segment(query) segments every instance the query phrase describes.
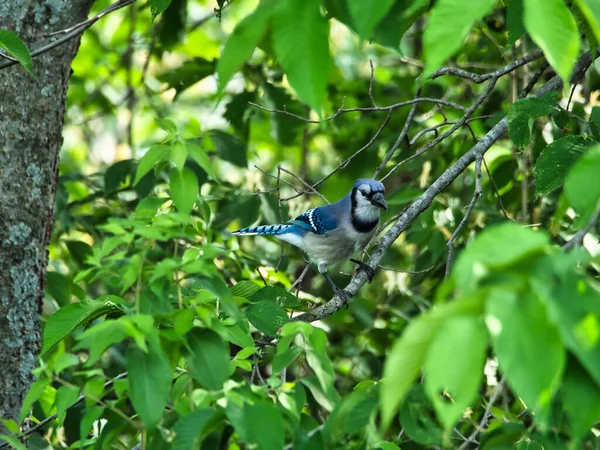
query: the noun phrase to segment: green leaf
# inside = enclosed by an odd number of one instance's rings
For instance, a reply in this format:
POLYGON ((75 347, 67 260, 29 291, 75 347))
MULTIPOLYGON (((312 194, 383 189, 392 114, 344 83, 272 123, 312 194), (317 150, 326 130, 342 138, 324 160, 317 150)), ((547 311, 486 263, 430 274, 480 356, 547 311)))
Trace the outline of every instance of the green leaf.
POLYGON ((27 47, 19 37, 13 33, 7 30, 0 30, 0 48, 5 50, 8 54, 10 56, 17 60, 31 75, 35 77, 33 70, 32 58, 27 47))
POLYGON ((548 236, 543 232, 521 227, 520 225, 510 222, 492 226, 483 231, 460 255, 452 273, 458 287, 465 291, 471 289, 490 271, 507 267, 532 254, 544 251, 548 244, 548 236))
POLYGON ((565 374, 561 389, 564 407, 570 422, 572 436, 576 439, 582 437, 591 430, 592 426, 600 420, 600 389, 580 365, 572 361, 569 366, 565 374))
POLYGON ((157 16, 162 13, 167 9, 171 2, 171 0, 149 0, 150 8, 153 22, 157 16))
POLYGON ((284 446, 284 422, 280 412, 273 404, 262 401, 258 401, 251 405, 246 403, 242 410, 230 401, 227 406, 227 415, 235 430, 246 443, 255 445, 257 449, 264 450, 281 450, 284 446))
POLYGON ((213 409, 202 408, 194 411, 178 420, 173 427, 175 438, 173 442, 173 450, 192 450, 198 448, 201 442, 198 438, 202 436, 204 428, 217 413, 213 409))
POLYGON ((238 138, 232 135, 219 130, 212 130, 210 133, 210 137, 215 147, 220 158, 237 166, 245 168, 247 166, 246 145, 238 138))
POLYGON ((564 192, 569 202, 578 213, 587 218, 591 216, 598 206, 600 197, 600 181, 598 175, 600 172, 600 145, 591 149, 576 162, 570 170, 565 182, 564 192))
POLYGON ((63 425, 67 409, 73 405, 77 400, 79 396, 79 388, 76 386, 70 386, 66 385, 61 387, 57 390, 56 395, 57 421, 59 426, 63 425))
POLYGON ((170 88, 177 90, 174 99, 175 101, 181 93, 198 82, 214 73, 215 69, 215 62, 206 60, 206 59, 198 57, 185 62, 180 66, 163 73, 157 76, 158 80, 168 84, 170 88))
POLYGON ((522 36, 525 34, 525 27, 523 21, 523 0, 510 0, 507 9, 506 17, 508 33, 508 40, 507 44, 511 46, 522 36))
POLYGON ((272 364, 273 373, 278 373, 291 364, 302 354, 302 349, 298 347, 294 347, 287 349, 282 352, 278 352, 274 358, 272 364))
POLYGON ((129 345, 126 356, 126 366, 128 373, 129 392, 132 405, 146 427, 153 429, 159 422, 169 398, 172 372, 168 359, 160 347, 150 346, 147 353, 135 345, 129 345))
POLYGON ((112 345, 120 342, 127 338, 128 334, 119 320, 108 320, 101 323, 97 324, 85 331, 82 335, 78 336, 79 343, 73 348, 77 350, 82 348, 86 348, 90 349, 89 359, 85 365, 89 366, 97 361, 105 350, 112 345))
POLYGON ((329 24, 321 14, 320 10, 321 4, 320 0, 280 0, 273 7, 272 36, 272 42, 275 53, 286 73, 290 84, 297 93, 300 99, 316 111, 321 114, 325 102, 327 86, 331 63, 331 58, 329 52, 329 24))
POLYGON ((46 291, 54 298, 60 307, 64 307, 70 303, 72 295, 72 279, 58 272, 52 271, 48 271, 47 276, 46 291))
POLYGON ((262 300, 248 307, 245 311, 249 322, 261 332, 270 336, 274 336, 283 325, 288 321, 288 317, 285 311, 282 307, 270 300, 262 300))
POLYGON ((448 319, 442 326, 430 346, 425 363, 425 390, 434 405, 438 418, 447 429, 451 429, 460 419, 465 409, 472 404, 477 397, 486 357, 487 343, 487 335, 484 325, 478 318, 468 316, 448 319), (445 398, 443 394, 449 395, 452 399, 445 398))
POLYGON ((251 281, 247 280, 242 280, 231 288, 231 295, 238 297, 242 297, 248 299, 252 298, 253 295, 261 289, 257 284, 251 281))
POLYGON ((31 386, 29 390, 26 395, 22 405, 19 423, 22 423, 27 416, 28 416, 33 405, 42 395, 47 387, 49 386, 52 380, 50 379, 42 379, 34 382, 31 386))
POLYGON ((196 176, 192 170, 188 168, 184 168, 182 172, 176 169, 172 169, 169 173, 171 198, 180 213, 187 215, 191 212, 199 194, 199 189, 196 176))
POLYGON ((426 446, 430 446, 443 443, 443 430, 436 420, 433 408, 427 397, 421 384, 416 383, 412 385, 410 391, 403 402, 400 411, 400 422, 408 437, 417 443, 426 446))
POLYGON ((200 146, 195 144, 187 143, 186 146, 188 154, 213 180, 217 180, 213 165, 209 157, 206 153, 200 146))
POLYGON ((229 352, 228 348, 219 335, 212 331, 207 329, 195 328, 186 335, 186 360, 193 377, 207 389, 212 390, 217 390, 222 388, 223 384, 229 377, 231 373, 231 365, 229 359, 229 352))
POLYGON ((295 295, 283 288, 278 286, 265 286, 254 293, 250 299, 251 302, 257 302, 263 300, 268 300, 274 302, 283 308, 287 308, 294 309, 302 305, 295 295))
POLYGON ((585 17, 589 25, 590 30, 593 32, 596 41, 600 43, 600 3, 596 0, 574 0, 574 2, 579 8, 585 17))
POLYGON ((104 177, 104 188, 106 192, 113 192, 119 189, 126 180, 130 174, 132 169, 132 161, 133 160, 129 159, 116 162, 107 168, 104 177))
POLYGON ((567 84, 579 50, 579 37, 575 20, 564 0, 524 0, 524 22, 526 30, 532 39, 543 51, 549 63, 567 84))
POLYGON ((133 185, 137 185, 142 178, 153 168, 156 163, 161 162, 167 160, 170 153, 171 145, 165 145, 162 144, 153 146, 143 155, 138 164, 134 181, 133 185))
POLYGON ((437 69, 450 57, 457 51, 475 23, 483 18, 494 6, 497 0, 482 0, 465 2, 461 0, 440 0, 435 3, 428 23, 425 29, 423 37, 425 66, 422 77, 426 78, 437 69))
POLYGON ((505 373, 509 383, 524 401, 537 415, 537 420, 542 424, 547 423, 550 402, 560 384, 565 365, 566 355, 558 330, 549 321, 544 306, 533 294, 522 292, 516 293, 506 289, 497 288, 490 291, 487 302, 485 321, 492 337, 494 351, 497 356, 501 370, 505 373))
POLYGON ((104 412, 105 408, 101 406, 92 406, 94 405, 86 407, 83 417, 80 423, 80 439, 85 439, 92 432, 94 422, 100 419, 100 418, 104 412))
MULTIPOLYGON (((273 138, 282 145, 293 145, 297 140, 299 134, 303 127, 302 122, 295 118, 284 114, 270 114, 269 118, 271 125, 270 130, 273 138)), ((306 114, 305 109, 301 103, 294 99, 283 89, 267 82, 261 84, 264 93, 263 100, 266 107, 272 109, 282 110, 284 109, 291 113, 302 116, 306 114)))
POLYGON ((263 4, 259 4, 256 10, 239 23, 238 23, 229 37, 224 47, 217 64, 217 71, 219 79, 219 90, 222 91, 232 77, 252 55, 256 47, 265 35, 268 28, 273 9, 271 5, 263 4))
POLYGON ((331 414, 326 424, 326 429, 325 434, 329 436, 329 440, 333 442, 338 442, 344 439, 344 435, 354 435, 363 431, 365 426, 369 423, 370 418, 377 405, 377 397, 375 389, 368 390, 365 389, 352 392, 348 395, 339 403, 331 414))
POLYGON ((431 2, 430 0, 396 0, 394 5, 385 17, 378 24, 373 33, 373 39, 380 44, 394 49, 399 50, 401 40, 404 35, 415 22, 419 18, 425 13, 431 2))
POLYGON ((122 308, 110 300, 103 301, 99 300, 86 300, 79 302, 70 304, 60 309, 50 317, 44 328, 43 337, 43 347, 40 356, 44 355, 66 336, 78 326, 84 323, 92 321, 99 317, 109 313, 123 313, 122 308))
POLYGON ((365 40, 369 39, 373 31, 377 25, 386 15, 395 3, 394 0, 381 0, 374 5, 367 1, 361 0, 348 0, 347 2, 349 11, 355 28, 360 37, 365 40))
POLYGON ((546 147, 539 156, 534 169, 534 173, 536 188, 536 195, 545 195, 563 184, 566 177, 573 164, 590 148, 597 144, 595 140, 588 137, 575 135, 573 136, 565 136, 553 142, 546 147))
POLYGON ((456 301, 435 307, 427 313, 418 317, 410 322, 399 339, 394 344, 386 360, 384 368, 384 377, 380 390, 380 401, 383 426, 388 427, 399 405, 409 391, 412 384, 425 362, 429 348, 442 324, 451 317, 477 315, 483 311, 483 299, 478 297, 473 298, 456 301))
POLYGON ((170 151, 171 160, 180 172, 183 170, 187 157, 188 151, 185 145, 179 141, 176 141, 171 147, 171 153, 170 151))
POLYGON ((508 133, 515 146, 519 148, 523 148, 529 145, 532 128, 536 118, 548 115, 553 112, 555 108, 551 101, 551 97, 533 98, 518 99, 510 108, 508 114, 508 133))
POLYGON ((10 445, 14 450, 28 450, 26 446, 21 443, 17 437, 1 434, 0 435, 0 441, 4 441, 10 445))

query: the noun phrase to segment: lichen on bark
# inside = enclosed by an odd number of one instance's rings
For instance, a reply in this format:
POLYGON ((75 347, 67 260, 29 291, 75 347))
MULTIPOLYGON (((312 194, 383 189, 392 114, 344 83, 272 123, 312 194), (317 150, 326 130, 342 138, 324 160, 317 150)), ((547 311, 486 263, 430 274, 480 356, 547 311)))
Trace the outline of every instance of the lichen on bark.
MULTIPOLYGON (((59 151, 62 144, 62 129, 70 67, 79 45, 79 39, 74 39, 34 59, 35 79, 17 65, 0 70, 0 178, 0 285, 0 392, 0 418, 18 420, 23 399, 33 380, 31 372, 41 345, 40 319, 41 303, 45 286, 47 259, 47 247, 54 222, 53 216, 59 151)), ((69 27, 86 19, 93 0, 43 0, 32 2, 17 0, 0 1, 0 28, 16 32, 32 50, 45 42, 43 34, 69 27)))

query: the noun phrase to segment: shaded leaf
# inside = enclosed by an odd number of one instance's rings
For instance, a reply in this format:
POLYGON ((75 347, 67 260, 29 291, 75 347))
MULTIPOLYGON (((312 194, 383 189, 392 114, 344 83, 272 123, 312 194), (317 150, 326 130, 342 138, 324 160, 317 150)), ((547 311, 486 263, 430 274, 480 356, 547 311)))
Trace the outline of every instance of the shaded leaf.
POLYGON ((175 438, 173 442, 173 450, 192 450, 198 448, 200 441, 198 438, 203 434, 203 429, 216 414, 214 410, 205 408, 201 408, 194 411, 178 420, 173 427, 173 431, 175 432, 175 438))
POLYGON ((325 102, 326 90, 331 64, 331 58, 329 52, 329 24, 321 14, 320 9, 322 3, 318 0, 285 0, 277 2, 273 7, 272 43, 280 63, 286 72, 290 84, 297 93, 300 99, 316 111, 321 114, 325 102))
POLYGON ((186 215, 190 213, 195 203, 199 193, 198 183, 194 172, 188 168, 184 168, 182 172, 181 172, 175 168, 169 172, 171 197, 179 212, 186 215))
POLYGON ((231 365, 229 359, 229 351, 227 346, 220 337, 213 331, 206 329, 195 328, 186 335, 186 360, 193 377, 207 389, 212 390, 217 390, 222 388, 224 381, 229 378, 231 371, 231 365))
POLYGON ((583 136, 566 136, 551 143, 543 150, 535 164, 534 172, 536 188, 536 195, 544 195, 562 185, 572 165, 591 147, 597 144, 596 140, 583 136))
POLYGON ((7 54, 15 59, 33 76, 34 76, 32 59, 28 48, 18 36, 10 31, 6 30, 0 30, 0 48, 5 50, 7 54))
POLYGON ((598 174, 600 174, 600 145, 589 150, 574 164, 566 178, 564 192, 569 202, 578 213, 587 218, 591 216, 598 206, 600 201, 600 184, 598 181, 598 174))
POLYGON ((511 0, 508 4, 506 16, 508 35, 508 40, 507 44, 511 46, 522 36, 525 34, 525 27, 523 21, 523 0, 511 0))
POLYGON ((579 51, 579 37, 575 20, 571 12, 563 0, 524 0, 524 21, 525 27, 530 37, 543 51, 549 63, 565 82, 567 83, 579 51))
POLYGON ((429 76, 457 51, 475 23, 483 18, 493 7, 496 2, 495 0, 481 0, 470 2, 465 2, 461 0, 438 0, 432 10, 430 19, 425 29, 423 37, 425 66, 422 76, 424 78, 429 76))
POLYGON ((247 167, 246 145, 236 137, 230 134, 217 130, 211 130, 210 135, 220 158, 240 167, 247 167))
POLYGON ((213 74, 215 70, 215 61, 209 61, 203 58, 195 58, 185 62, 180 66, 163 73, 157 76, 158 80, 168 84, 170 88, 174 88, 176 91, 175 100, 183 92, 187 89, 203 79, 213 74))
POLYGON ((271 336, 275 335, 278 331, 288 320, 287 314, 282 307, 270 300, 263 300, 249 306, 245 311, 249 322, 260 331, 265 334, 271 336))
POLYGON ((370 38, 373 31, 379 22, 383 19, 394 4, 394 0, 383 0, 378 2, 376 6, 367 1, 359 0, 348 0, 347 3, 354 27, 361 38, 366 40, 370 38))
POLYGON ((164 409, 168 401, 171 385, 171 369, 168 359, 160 347, 150 346, 147 353, 135 345, 129 345, 126 356, 126 364, 128 375, 129 391, 131 402, 146 427, 152 429, 159 423, 164 409))

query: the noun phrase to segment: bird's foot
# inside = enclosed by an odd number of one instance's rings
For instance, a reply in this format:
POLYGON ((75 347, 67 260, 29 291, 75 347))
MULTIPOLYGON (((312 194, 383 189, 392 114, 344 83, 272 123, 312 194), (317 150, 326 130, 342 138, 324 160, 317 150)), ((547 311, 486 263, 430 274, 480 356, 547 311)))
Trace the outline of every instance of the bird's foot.
POLYGON ((342 301, 343 306, 347 307, 346 308, 347 310, 350 297, 351 299, 351 294, 350 294, 346 291, 342 289, 336 288, 335 291, 335 295, 339 297, 342 301))
POLYGON ((351 259, 350 261, 358 265, 359 269, 360 270, 364 271, 367 275, 370 283, 372 282, 374 275, 374 269, 372 268, 367 264, 361 261, 355 259, 351 259))

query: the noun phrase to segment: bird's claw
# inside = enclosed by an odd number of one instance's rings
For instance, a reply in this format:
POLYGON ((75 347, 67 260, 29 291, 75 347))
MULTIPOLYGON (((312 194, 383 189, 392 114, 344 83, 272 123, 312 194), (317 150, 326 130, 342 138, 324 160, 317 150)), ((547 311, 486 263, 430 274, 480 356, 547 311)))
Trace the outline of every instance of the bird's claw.
POLYGON ((337 296, 342 300, 342 304, 346 307, 347 310, 348 306, 348 302, 351 297, 351 295, 346 291, 339 288, 335 290, 336 297, 337 296))
POLYGON ((374 275, 374 269, 372 268, 367 264, 361 261, 354 259, 349 260, 353 262, 358 265, 359 269, 360 270, 364 271, 368 277, 369 283, 371 283, 373 279, 374 275))

